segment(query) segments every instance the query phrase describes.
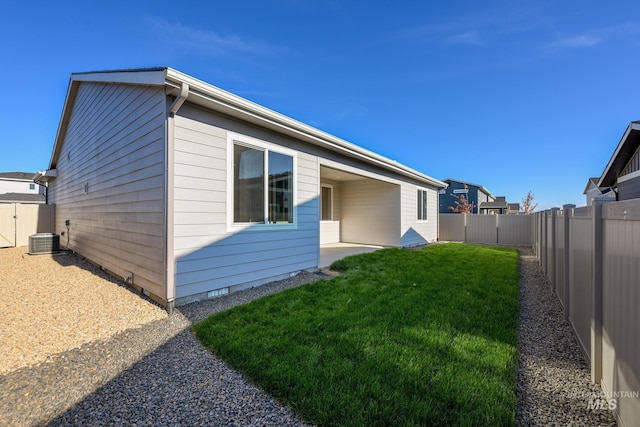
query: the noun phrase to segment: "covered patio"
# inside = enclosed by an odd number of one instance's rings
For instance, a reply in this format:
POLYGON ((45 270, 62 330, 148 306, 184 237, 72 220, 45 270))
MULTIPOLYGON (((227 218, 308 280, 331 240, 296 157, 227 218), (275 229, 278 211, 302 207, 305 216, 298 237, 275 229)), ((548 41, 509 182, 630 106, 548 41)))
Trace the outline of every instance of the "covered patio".
POLYGON ((352 243, 366 246, 383 247, 381 246, 396 247, 401 245, 401 188, 398 184, 385 181, 367 175, 367 171, 355 171, 345 166, 339 169, 321 165, 320 170, 320 246, 335 243, 352 243))

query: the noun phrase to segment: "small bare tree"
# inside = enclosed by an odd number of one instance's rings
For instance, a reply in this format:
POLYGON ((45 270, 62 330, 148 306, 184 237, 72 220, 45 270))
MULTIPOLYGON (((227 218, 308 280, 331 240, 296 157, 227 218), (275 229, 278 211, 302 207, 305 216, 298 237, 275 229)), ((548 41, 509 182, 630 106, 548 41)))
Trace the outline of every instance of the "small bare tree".
MULTIPOLYGON (((449 206, 448 209, 452 210, 454 213, 471 214, 473 213, 474 203, 469 201, 465 194, 452 194, 453 197, 457 199, 454 206, 449 206)), ((465 183, 464 187, 468 192, 468 187, 465 183)))
POLYGON ((531 214, 534 212, 538 205, 537 203, 533 204, 534 195, 530 189, 527 195, 524 199, 523 198, 521 209, 524 214, 531 214))

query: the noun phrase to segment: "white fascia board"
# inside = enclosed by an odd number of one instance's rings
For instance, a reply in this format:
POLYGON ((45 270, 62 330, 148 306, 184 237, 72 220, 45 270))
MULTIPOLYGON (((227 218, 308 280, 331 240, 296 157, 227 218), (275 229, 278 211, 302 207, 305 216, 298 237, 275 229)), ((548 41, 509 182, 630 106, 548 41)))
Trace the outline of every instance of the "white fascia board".
MULTIPOLYGON (((583 193, 584 194, 586 195, 589 190, 591 190, 592 186, 594 188, 598 188, 597 185, 597 181, 594 180, 594 178, 589 178, 583 193)), ((598 179, 599 181, 599 178, 595 178, 598 179)))
POLYGON ((329 134, 245 99, 187 75, 169 67, 166 71, 166 85, 177 88, 183 82, 189 84, 191 100, 198 104, 198 97, 202 103, 235 116, 250 117, 252 122, 265 124, 270 128, 274 128, 297 136, 306 141, 362 160, 368 163, 374 164, 436 187, 446 187, 445 183, 421 173, 406 166, 329 134))
POLYGON ((448 178, 444 180, 445 184, 447 181, 456 182, 468 185, 469 186, 473 186, 477 187, 480 191, 484 192, 487 196, 494 197, 492 193, 482 185, 472 183, 459 180, 450 178, 448 178))
POLYGON ((171 68, 152 68, 148 69, 119 70, 79 73, 72 73, 49 167, 51 169, 57 159, 60 140, 64 135, 79 82, 104 82, 128 84, 165 85, 169 94, 184 83, 189 85, 188 101, 204 105, 219 111, 248 120, 285 133, 299 137, 303 140, 358 159, 436 187, 446 187, 445 183, 380 155, 252 102, 171 68))
POLYGON ((33 178, 33 182, 39 183, 42 182, 47 182, 57 177, 57 170, 55 169, 48 169, 50 170, 43 171, 39 171, 35 174, 33 178))
POLYGON ((50 159, 49 165, 49 169, 53 169, 60 151, 62 142, 61 139, 64 138, 69 121, 71 111, 75 102, 75 96, 77 92, 77 88, 78 84, 74 82, 72 78, 70 79, 58 127, 54 141, 54 145, 50 159))

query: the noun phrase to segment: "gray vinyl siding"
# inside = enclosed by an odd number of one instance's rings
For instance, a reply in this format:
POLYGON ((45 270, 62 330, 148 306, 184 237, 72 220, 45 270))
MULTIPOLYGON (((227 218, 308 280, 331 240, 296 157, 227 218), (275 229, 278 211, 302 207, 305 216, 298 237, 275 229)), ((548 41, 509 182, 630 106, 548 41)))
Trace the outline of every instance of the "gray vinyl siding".
POLYGON ((123 277, 133 276, 134 283, 161 298, 166 298, 164 271, 165 254, 164 199, 165 177, 165 96, 163 88, 96 83, 82 83, 79 88, 57 164, 58 176, 50 185, 49 202, 56 205, 56 233, 67 233, 61 237, 61 245, 66 246, 114 273, 123 277), (71 222, 68 231, 64 220, 71 222))
POLYGON ((633 199, 640 198, 640 176, 638 177, 621 182, 618 183, 618 200, 621 201, 633 199))
MULTIPOLYGON (((317 267, 319 255, 319 207, 318 203, 319 171, 317 159, 313 156, 298 152, 294 187, 297 194, 297 225, 295 229, 284 229, 275 227, 271 230, 249 228, 241 231, 227 231, 227 216, 230 210, 227 204, 227 134, 229 130, 244 134, 257 131, 247 125, 233 122, 209 112, 185 105, 175 118, 174 163, 174 252, 176 267, 176 298, 185 298, 213 290, 249 284, 257 285, 298 271, 317 267)), ((261 135, 263 140, 273 143, 279 143, 277 135, 261 135)))
POLYGON ((401 205, 402 215, 401 238, 401 247, 414 246, 436 241, 438 236, 438 193, 436 189, 432 188, 419 187, 408 183, 401 184, 402 194, 401 205), (417 221, 417 192, 418 188, 427 191, 427 221, 417 221))
POLYGON ((598 188, 594 186, 592 186, 586 193, 586 205, 590 207, 593 203, 593 199, 601 194, 598 188))
POLYGON ((342 203, 341 230, 341 240, 345 242, 386 246, 400 246, 400 231, 401 227, 400 212, 400 186, 370 179, 343 182, 341 186, 342 203))

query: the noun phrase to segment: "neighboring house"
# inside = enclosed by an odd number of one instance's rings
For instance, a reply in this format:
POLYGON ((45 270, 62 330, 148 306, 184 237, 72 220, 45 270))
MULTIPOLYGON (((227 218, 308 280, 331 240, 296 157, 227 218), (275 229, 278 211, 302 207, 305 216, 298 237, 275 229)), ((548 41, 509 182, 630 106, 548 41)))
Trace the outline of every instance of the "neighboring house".
POLYGON ((497 196, 494 201, 484 202, 479 205, 479 214, 506 214, 509 209, 509 205, 507 201, 505 196, 497 196))
POLYGON ((520 210, 520 204, 518 203, 508 203, 506 214, 519 214, 520 210))
POLYGON ((591 206, 594 198, 601 196, 606 196, 613 199, 616 197, 615 193, 611 187, 607 187, 599 188, 598 183, 600 177, 593 177, 588 180, 587 184, 583 193, 586 197, 586 206, 591 206))
POLYGON ((45 196, 41 194, 10 193, 0 194, 0 203, 13 203, 36 204, 45 204, 45 196))
POLYGON ((438 240, 437 190, 445 183, 386 158, 170 68, 72 73, 48 170, 37 174, 35 181, 48 183, 49 202, 56 205, 56 229, 67 246, 169 307, 287 277, 303 270, 317 269, 322 242, 346 242, 398 247, 417 245, 438 240))
POLYGON ((640 198, 640 121, 634 121, 629 123, 620 141, 597 183, 598 188, 612 187, 617 195, 617 200, 621 201, 631 199, 640 198))
POLYGON ((452 208, 456 207, 456 203, 459 199, 456 197, 464 194, 468 201, 474 205, 473 212, 475 214, 479 213, 479 207, 481 203, 490 202, 494 201, 495 199, 491 192, 481 185, 448 178, 443 181, 448 184, 447 188, 439 190, 439 213, 452 213, 452 208))
POLYGON ((33 182, 34 173, 20 172, 0 172, 0 203, 45 203, 44 188, 33 182))

